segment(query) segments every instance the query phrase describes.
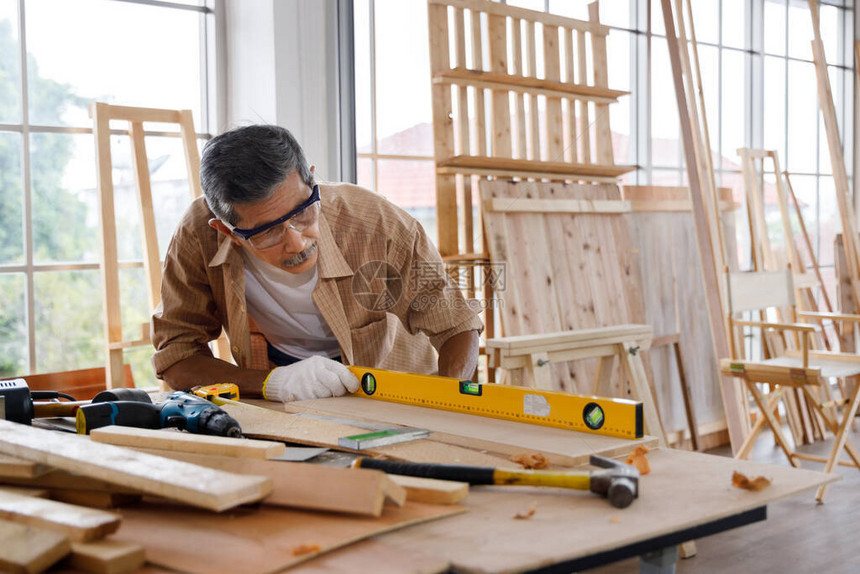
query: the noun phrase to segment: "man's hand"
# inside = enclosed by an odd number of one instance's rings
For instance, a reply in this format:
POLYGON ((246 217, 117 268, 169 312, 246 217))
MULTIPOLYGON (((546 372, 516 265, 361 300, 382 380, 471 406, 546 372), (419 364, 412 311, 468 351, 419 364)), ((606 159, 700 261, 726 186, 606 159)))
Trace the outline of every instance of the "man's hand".
POLYGON ((265 399, 273 401, 288 402, 338 396, 354 392, 359 388, 359 381, 346 366, 333 360, 320 356, 314 356, 290 365, 276 368, 268 376, 263 384, 263 394, 265 399))

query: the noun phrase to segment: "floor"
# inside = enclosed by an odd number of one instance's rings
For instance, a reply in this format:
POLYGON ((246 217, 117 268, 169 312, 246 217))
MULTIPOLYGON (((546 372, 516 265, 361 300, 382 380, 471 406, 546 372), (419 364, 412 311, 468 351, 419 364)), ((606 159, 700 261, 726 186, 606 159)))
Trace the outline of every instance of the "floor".
MULTIPOLYGON (((696 541, 697 556, 677 562, 677 574, 698 573, 719 573, 792 574, 796 573, 835 574, 860 573, 860 470, 842 465, 837 471, 843 478, 829 487, 824 505, 816 504, 814 491, 768 505, 767 520, 705 538, 696 541)), ((756 444, 750 459, 788 466, 784 453, 775 445, 771 434, 763 433, 756 444)), ((589 570, 587 574, 619 574, 639 571, 639 558, 589 570)), ((832 444, 831 439, 806 446, 799 450, 812 454, 827 455, 832 444)), ((860 417, 858 417, 857 428, 851 435, 852 442, 860 448, 860 417)), ((722 447, 708 452, 720 456, 731 456, 730 447, 722 447)), ((819 470, 824 465, 803 461, 802 467, 819 470)))

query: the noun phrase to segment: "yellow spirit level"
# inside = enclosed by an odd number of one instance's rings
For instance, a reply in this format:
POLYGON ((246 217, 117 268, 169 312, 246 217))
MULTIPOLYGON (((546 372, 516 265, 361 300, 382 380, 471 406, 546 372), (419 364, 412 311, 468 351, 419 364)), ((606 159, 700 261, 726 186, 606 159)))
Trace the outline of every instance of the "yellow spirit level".
POLYGON ((414 374, 352 366, 350 370, 360 379, 361 386, 354 396, 527 423, 637 440, 643 436, 643 408, 641 402, 623 399, 597 397, 495 384, 481 384, 454 378, 414 374))

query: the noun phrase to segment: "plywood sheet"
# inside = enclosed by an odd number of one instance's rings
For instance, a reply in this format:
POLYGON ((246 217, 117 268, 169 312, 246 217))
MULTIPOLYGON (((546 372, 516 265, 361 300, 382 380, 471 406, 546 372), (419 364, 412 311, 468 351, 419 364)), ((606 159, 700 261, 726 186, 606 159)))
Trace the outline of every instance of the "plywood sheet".
POLYGON ((409 549, 396 547, 370 538, 305 562, 289 570, 290 574, 341 574, 348 572, 382 574, 440 574, 449 571, 448 561, 441 557, 430 555, 409 549))
MULTIPOLYGON (((221 407, 239 422, 245 435, 250 437, 271 439, 346 450, 338 446, 338 438, 368 432, 366 428, 345 425, 335 422, 316 419, 285 413, 283 404, 264 401, 252 401, 253 404, 237 403, 226 404, 221 407)), ((505 461, 505 457, 494 456, 470 449, 425 439, 363 451, 364 454, 383 456, 396 460, 415 462, 451 462, 487 466, 497 466, 505 461)))
MULTIPOLYGON (((656 446, 656 439, 652 437, 635 440, 578 432, 440 410, 355 397, 338 397, 291 403, 285 407, 297 411, 316 412, 339 417, 348 416, 427 429, 434 431, 430 438, 439 442, 451 442, 476 448, 488 447, 497 452, 502 452, 509 456, 526 452, 541 452, 556 464, 571 466, 587 463, 590 455, 618 456, 627 454, 639 445, 656 446)), ((407 444, 387 446, 392 451, 407 444)), ((505 459, 503 466, 516 466, 505 459)))
POLYGON ((157 565, 185 572, 209 574, 242 572, 248 574, 276 571, 362 539, 409 525, 464 512, 464 507, 433 505, 409 502, 403 508, 387 508, 380 518, 355 517, 261 507, 257 509, 235 509, 219 514, 183 507, 152 504, 123 510, 123 524, 114 539, 141 543, 145 548, 148 561, 157 565), (293 554, 303 547, 319 546, 319 550, 303 554, 293 554))
MULTIPOLYGON (((633 246, 621 214, 559 213, 549 209, 544 213, 486 212, 484 216, 490 258, 494 264, 505 265, 505 287, 497 290, 504 333, 511 336, 646 323, 633 246)), ((620 200, 620 192, 617 186, 530 182, 480 181, 481 198, 503 200, 513 204, 522 199, 561 200, 620 200)), ((576 393, 590 393, 594 373, 593 360, 551 364, 553 389, 576 393)), ((647 354, 642 353, 647 380, 652 380, 647 354)))
MULTIPOLYGON (((702 425, 725 419, 720 387, 722 383, 715 354, 708 318, 705 314, 693 311, 701 307, 702 295, 701 265, 696 243, 694 222, 691 209, 686 211, 644 212, 625 215, 638 250, 641 292, 645 302, 645 322, 653 326, 655 337, 680 332, 680 343, 696 421, 702 425)), ((667 432, 682 431, 688 427, 674 352, 670 345, 649 350, 654 376, 654 386, 664 427, 667 432)), ((733 210, 721 214, 728 254, 736 254, 733 210)), ((636 193, 636 189, 625 189, 625 197, 645 203, 661 204, 661 197, 636 193)), ((736 268, 736 257, 729 257, 729 267, 736 268)))
MULTIPOLYGON (((652 472, 640 478, 640 496, 626 509, 615 509, 606 501, 586 492, 546 488, 474 487, 465 503, 471 511, 463 515, 385 535, 379 539, 386 543, 448 558, 454 571, 490 573, 530 570, 616 548, 705 523, 763 506, 771 502, 815 488, 839 477, 817 472, 669 449, 659 449, 648 454, 652 472), (751 476, 765 476, 773 480, 771 486, 759 492, 740 490, 730 485, 734 469, 751 476), (533 503, 536 511, 529 520, 514 520, 514 515, 528 509, 533 503)), ((815 503, 812 491, 808 493, 809 510, 814 510, 815 503)))

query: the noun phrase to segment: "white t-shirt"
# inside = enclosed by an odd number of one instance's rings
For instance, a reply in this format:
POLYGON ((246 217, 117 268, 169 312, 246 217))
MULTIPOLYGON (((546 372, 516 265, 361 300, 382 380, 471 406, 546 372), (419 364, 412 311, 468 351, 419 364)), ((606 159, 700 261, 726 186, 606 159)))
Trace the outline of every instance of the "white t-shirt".
POLYGON ((302 359, 315 355, 323 355, 333 359, 341 354, 338 343, 326 321, 311 298, 318 279, 317 266, 300 274, 294 274, 269 264, 242 250, 245 265, 246 299, 248 312, 270 344, 279 350, 291 356, 302 359))

